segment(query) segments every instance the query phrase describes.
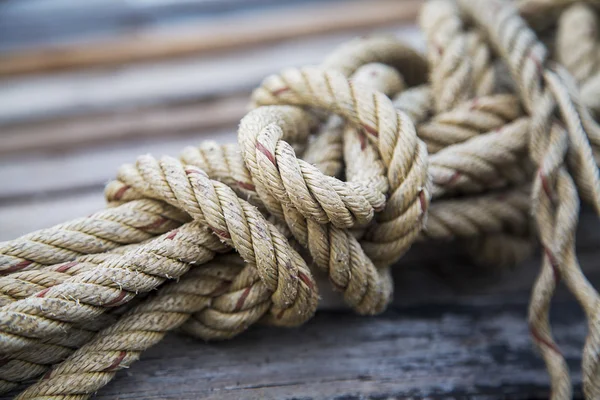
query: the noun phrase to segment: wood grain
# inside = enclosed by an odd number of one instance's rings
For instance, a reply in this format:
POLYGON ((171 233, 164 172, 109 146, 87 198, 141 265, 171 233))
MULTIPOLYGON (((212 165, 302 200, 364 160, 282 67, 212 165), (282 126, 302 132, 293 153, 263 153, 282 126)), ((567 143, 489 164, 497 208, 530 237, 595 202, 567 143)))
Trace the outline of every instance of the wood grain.
POLYGON ((44 195, 58 196, 62 193, 66 194, 94 190, 100 193, 104 185, 116 176, 117 168, 124 163, 133 163, 140 154, 151 154, 157 157, 167 155, 177 156, 184 147, 198 144, 204 140, 215 140, 223 143, 236 141, 235 124, 230 129, 209 131, 203 133, 194 131, 175 135, 170 129, 163 132, 166 137, 140 139, 124 143, 110 143, 80 150, 67 148, 48 153, 38 153, 11 155, 0 158, 0 205, 44 195))
POLYGON ((393 24, 414 19, 422 2, 418 0, 374 0, 368 2, 358 1, 334 2, 330 4, 320 4, 311 6, 289 7, 227 17, 226 24, 223 19, 215 18, 197 23, 197 27, 172 29, 163 34, 139 32, 135 35, 115 38, 100 42, 41 49, 9 52, 0 56, 0 75, 9 75, 92 66, 96 67, 144 60, 173 57, 193 54, 198 55, 217 50, 227 50, 274 42, 299 37, 393 24))
POLYGON ((226 127, 233 131, 238 122, 247 113, 249 93, 235 95, 203 101, 172 105, 160 105, 129 110, 117 110, 54 120, 9 126, 2 129, 2 147, 0 147, 0 155, 21 154, 42 149, 47 153, 58 150, 70 150, 84 146, 88 147, 104 143, 116 143, 144 138, 161 137, 171 137, 187 133, 209 132, 226 127))
MULTIPOLYGON (((296 40, 292 42, 241 50, 219 54, 210 57, 198 56, 152 62, 98 70, 79 70, 67 73, 57 73, 24 77, 6 77, 0 80, 0 126, 4 126, 70 116, 117 110, 121 111, 146 106, 205 100, 234 93, 248 92, 259 84, 265 77, 286 67, 316 64, 321 62, 328 53, 341 44, 359 35, 362 31, 354 31, 344 34, 334 34, 296 40)), ((410 44, 422 48, 423 39, 418 35, 416 27, 412 26, 370 30, 368 32, 397 33, 410 44)))

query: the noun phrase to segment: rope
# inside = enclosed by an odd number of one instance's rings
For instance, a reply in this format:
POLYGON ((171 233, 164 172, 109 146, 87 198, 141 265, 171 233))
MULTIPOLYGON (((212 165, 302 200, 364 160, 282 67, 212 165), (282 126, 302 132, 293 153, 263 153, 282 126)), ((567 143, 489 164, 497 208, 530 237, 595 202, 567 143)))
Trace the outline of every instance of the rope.
POLYGON ((595 80, 598 75, 596 19, 590 7, 567 0, 551 4, 523 1, 516 10, 511 3, 435 0, 426 4, 419 20, 427 41, 426 58, 392 37, 363 37, 338 47, 320 66, 288 69, 267 78, 252 94, 253 109, 240 122, 237 144, 204 143, 184 149, 179 158, 140 156, 135 164, 123 166, 105 191, 109 209, 0 244, 0 392, 11 390, 27 380, 44 375, 18 398, 87 399, 174 328, 205 340, 230 339, 256 322, 293 327, 308 321, 317 308, 318 292, 308 265, 327 274, 329 281, 356 313, 371 315, 384 311, 394 291, 390 268, 416 241, 458 240, 476 262, 498 266, 513 265, 530 254, 538 238, 545 257, 533 290, 529 318, 532 337, 546 362, 551 379, 553 399, 570 399, 572 392, 568 368, 552 335, 548 316, 551 297, 562 279, 586 311, 589 328, 582 363, 585 398, 600 398, 600 297, 581 272, 574 249, 580 197, 600 210, 600 182, 597 165, 600 155, 600 128, 594 119, 595 80), (547 41, 555 40, 555 64, 519 11, 547 41), (540 14, 557 23, 556 33, 540 14), (510 81, 500 72, 509 71, 510 81))
MULTIPOLYGON (((244 267, 240 257, 222 256, 184 275, 180 282, 165 285, 151 298, 128 312, 115 324, 99 332, 91 341, 71 355, 67 360, 44 376, 44 379, 21 394, 18 398, 34 398, 44 396, 59 396, 69 399, 94 392, 110 381, 117 371, 129 366, 138 359, 141 352, 160 341, 166 332, 185 324, 184 329, 207 338, 219 337, 219 327, 231 325, 234 320, 237 334, 264 315, 270 307, 269 292, 257 276, 254 268, 244 267), (222 310, 231 312, 226 318, 216 317, 224 314, 222 310), (210 319, 220 322, 218 326, 211 326, 210 319), (244 295, 244 301, 240 302, 240 292, 244 295)), ((227 337, 233 334, 229 331, 227 337)))
POLYGON ((571 398, 571 384, 567 365, 552 336, 548 317, 550 299, 561 276, 582 305, 588 317, 589 331, 584 351, 583 366, 584 392, 588 398, 600 398, 600 354, 597 350, 600 346, 600 325, 594 323, 598 318, 600 303, 598 294, 583 276, 575 255, 574 245, 579 203, 574 181, 586 184, 579 189, 588 193, 597 208, 600 188, 598 180, 598 170, 593 160, 589 143, 581 126, 581 120, 556 73, 545 67, 547 51, 512 7, 506 3, 495 2, 486 9, 479 3, 460 1, 460 5, 485 29, 501 55, 509 64, 510 71, 519 89, 525 107, 532 117, 529 149, 532 158, 539 168, 534 180, 532 197, 535 217, 545 255, 541 271, 533 290, 530 308, 530 327, 533 339, 539 348, 552 378, 552 399, 571 398), (564 165, 568 151, 577 168, 572 169, 576 176, 572 179, 564 165), (565 122, 566 129, 553 119, 554 108, 558 108, 565 122))
MULTIPOLYGON (((430 80, 436 96, 437 111, 447 111, 438 117, 437 121, 418 127, 419 136, 424 138, 430 154, 443 150, 443 154, 432 156, 430 167, 433 182, 432 195, 438 197, 450 193, 471 192, 504 186, 508 183, 520 184, 524 181, 527 173, 522 160, 525 152, 520 151, 525 131, 518 137, 510 134, 516 130, 502 131, 502 138, 491 134, 478 140, 474 137, 492 131, 498 131, 522 113, 519 101, 514 96, 497 93, 504 84, 498 77, 493 61, 491 48, 483 39, 485 34, 476 27, 466 27, 460 10, 454 2, 447 0, 436 0, 425 5, 422 11, 420 21, 427 38, 427 53, 432 65, 430 72, 430 80), (469 144, 452 146, 468 140, 469 144), (440 87, 436 89, 436 81, 440 87)), ((511 246, 505 246, 512 241, 503 236, 480 238, 477 246, 468 245, 473 258, 487 264, 492 264, 499 255, 517 260, 528 253, 511 246)), ((516 240, 525 239, 520 235, 516 240)))
POLYGON ((187 219, 184 213, 163 203, 143 201, 129 203, 122 207, 103 210, 88 217, 79 219, 26 235, 11 241, 0 243, 0 273, 4 274, 36 268, 43 265, 50 265, 70 260, 82 254, 91 254, 104 252, 126 244, 137 243, 173 229, 187 219))
POLYGON ((480 134, 498 129, 522 115, 522 111, 519 99, 512 95, 497 94, 489 96, 476 97, 459 104, 454 109, 437 114, 425 122, 418 125, 417 130, 419 136, 427 145, 428 153, 433 154, 451 145, 463 142, 480 134))

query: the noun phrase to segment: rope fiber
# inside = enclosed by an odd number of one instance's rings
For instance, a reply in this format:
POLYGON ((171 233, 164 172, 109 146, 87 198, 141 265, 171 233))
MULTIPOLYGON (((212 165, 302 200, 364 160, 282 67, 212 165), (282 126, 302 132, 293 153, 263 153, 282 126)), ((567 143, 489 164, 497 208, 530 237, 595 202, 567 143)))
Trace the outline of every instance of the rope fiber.
POLYGON ((569 368, 552 333, 548 312, 555 289, 563 281, 583 308, 589 325, 582 357, 583 389, 586 400, 600 399, 600 295, 582 273, 574 247, 581 199, 600 212, 600 128, 595 119, 600 113, 600 39, 598 35, 598 8, 583 1, 561 0, 488 1, 432 0, 423 5, 419 21, 427 47, 423 55, 390 36, 357 38, 333 51, 320 65, 286 69, 265 79, 251 95, 251 109, 239 124, 237 144, 204 143, 184 149, 178 158, 145 155, 119 168, 116 178, 105 187, 107 209, 0 244, 0 394, 26 386, 17 399, 86 399, 111 381, 116 372, 133 364, 143 352, 175 329, 208 341, 233 338, 256 323, 293 327, 307 322, 317 310, 319 298, 314 272, 322 272, 351 309, 366 316, 383 312, 393 297, 392 266, 417 242, 457 241, 476 263, 499 268, 519 263, 539 248, 543 257, 529 305, 530 336, 549 369, 552 400, 569 400, 573 395, 569 368))

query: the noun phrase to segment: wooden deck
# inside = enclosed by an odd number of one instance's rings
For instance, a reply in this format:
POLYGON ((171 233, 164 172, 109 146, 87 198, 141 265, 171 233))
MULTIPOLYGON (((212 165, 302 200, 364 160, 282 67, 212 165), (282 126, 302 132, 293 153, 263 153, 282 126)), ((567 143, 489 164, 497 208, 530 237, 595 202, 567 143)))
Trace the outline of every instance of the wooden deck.
MULTIPOLYGON (((414 21, 420 0, 327 1, 305 0, 142 1, 100 0, 81 3, 73 1, 9 0, 0 4, 0 240, 12 239, 27 232, 90 213, 103 207, 102 189, 121 163, 132 162, 139 154, 177 154, 183 147, 205 140, 234 141, 237 123, 245 111, 249 92, 267 75, 284 67, 317 63, 337 45, 356 36, 377 32, 396 33, 418 48, 423 46, 414 21)), ((328 293, 326 305, 308 325, 294 330, 256 327, 232 341, 208 344, 174 333, 98 393, 98 399, 255 399, 378 399, 405 398, 548 399, 549 381, 542 362, 530 344, 526 315, 529 291, 539 266, 536 259, 509 271, 491 271, 472 266, 454 246, 448 244, 434 253, 418 245, 397 266, 395 305, 380 317, 356 317, 328 293)), ((580 396, 580 354, 586 330, 583 315, 571 297, 561 288, 552 311, 556 338, 568 361, 580 396)), ((590 280, 597 286, 600 282, 598 259, 600 224, 586 209, 578 237, 578 254, 590 280)))

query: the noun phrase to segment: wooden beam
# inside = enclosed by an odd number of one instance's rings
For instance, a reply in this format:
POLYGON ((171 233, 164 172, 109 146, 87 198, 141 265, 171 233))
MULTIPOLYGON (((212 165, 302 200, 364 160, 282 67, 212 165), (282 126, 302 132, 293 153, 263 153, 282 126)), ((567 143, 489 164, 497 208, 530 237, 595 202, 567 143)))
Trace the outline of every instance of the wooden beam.
POLYGON ((95 145, 110 142, 115 144, 121 141, 157 137, 170 137, 177 135, 203 132, 227 127, 234 131, 239 121, 247 111, 249 95, 245 94, 182 105, 145 107, 141 109, 125 110, 59 119, 54 121, 46 121, 15 125, 2 128, 2 145, 0 149, 0 156, 40 150, 47 152, 71 150, 78 147, 95 145))
MULTIPOLYGON (((33 76, 7 77, 0 79, 0 127, 24 123, 111 111, 123 112, 128 109, 157 105, 189 103, 251 90, 270 74, 275 73, 285 67, 318 64, 337 46, 359 35, 361 31, 331 34, 272 45, 204 56, 197 56, 136 64, 97 70, 82 70, 33 76)), ((410 45, 422 48, 423 39, 414 25, 377 30, 377 32, 396 33, 410 45)))
POLYGON ((185 146, 198 144, 204 140, 214 140, 224 143, 236 141, 235 126, 230 129, 204 132, 189 132, 178 135, 169 135, 170 131, 166 131, 163 138, 149 138, 145 140, 135 140, 125 143, 119 142, 75 150, 67 148, 46 153, 15 154, 3 156, 0 160, 0 201, 3 205, 12 202, 19 202, 32 197, 48 195, 56 196, 63 192, 80 192, 93 189, 100 191, 107 181, 114 178, 118 167, 124 163, 133 163, 139 155, 150 153, 158 157, 165 155, 177 156, 185 146))
POLYGON ((27 73, 35 73, 93 66, 105 66, 154 59, 161 59, 187 55, 200 55, 211 51, 236 49, 306 36, 388 25, 414 20, 422 1, 418 0, 374 0, 368 2, 360 1, 338 2, 297 7, 288 7, 240 16, 204 21, 197 27, 182 29, 173 29, 166 33, 139 33, 129 36, 121 36, 103 41, 58 47, 8 52, 0 56, 0 75, 13 75, 27 73))

